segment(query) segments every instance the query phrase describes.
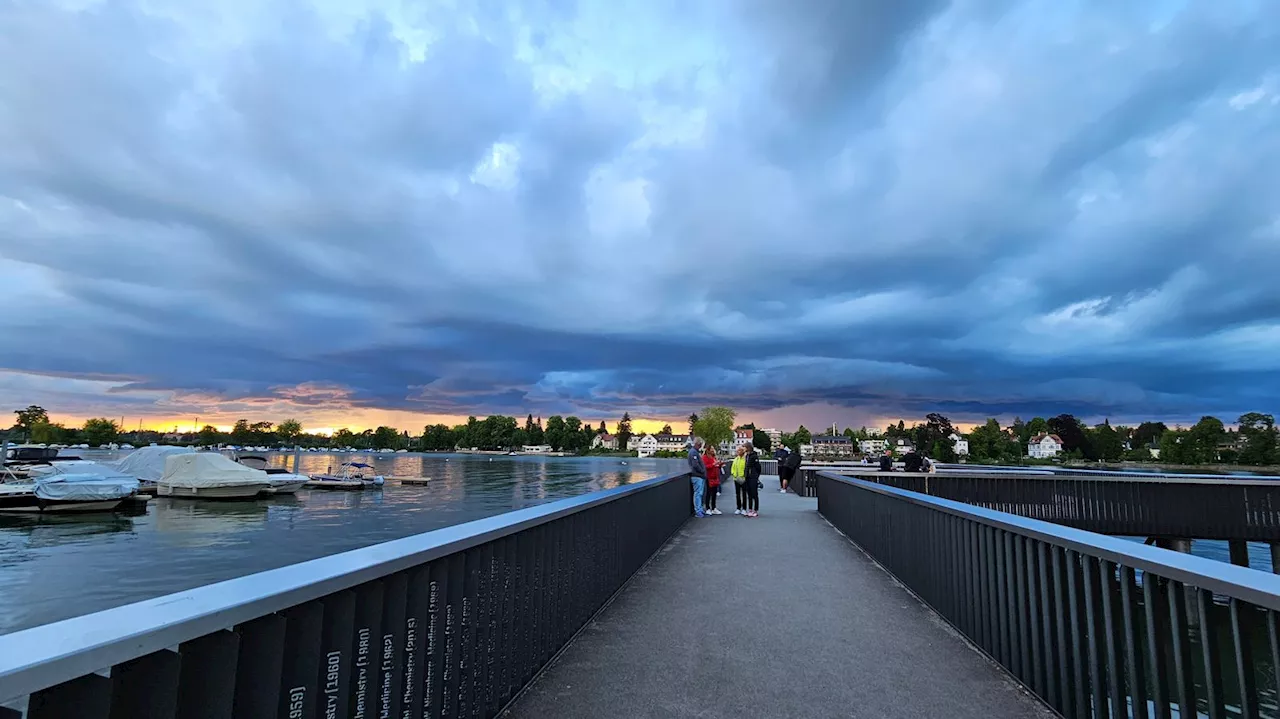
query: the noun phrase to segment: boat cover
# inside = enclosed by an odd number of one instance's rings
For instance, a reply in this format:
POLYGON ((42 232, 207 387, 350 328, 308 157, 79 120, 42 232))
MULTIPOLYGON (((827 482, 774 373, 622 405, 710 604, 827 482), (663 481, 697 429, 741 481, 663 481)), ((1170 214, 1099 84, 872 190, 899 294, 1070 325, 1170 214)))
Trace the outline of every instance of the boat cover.
POLYGON ((77 501, 106 501, 124 499, 137 491, 140 483, 135 479, 117 474, 74 473, 49 475, 36 479, 34 483, 34 494, 43 500, 77 501))
POLYGON ((171 456, 195 453, 195 449, 184 447, 162 446, 149 446, 137 449, 114 464, 115 469, 125 474, 141 480, 153 482, 159 480, 164 473, 166 459, 171 456))
POLYGON ((289 473, 275 473, 266 475, 267 480, 274 486, 278 486, 302 482, 312 481, 310 477, 306 475, 289 473))
POLYGON ((265 487, 272 485, 268 474, 263 471, 244 466, 220 454, 208 452, 171 455, 166 459, 164 475, 158 480, 161 484, 190 488, 203 488, 259 484, 265 487))
POLYGON ((90 460, 77 459, 75 460, 61 461, 48 465, 39 465, 26 468, 28 476, 34 479, 40 477, 74 474, 88 474, 134 480, 133 476, 123 473, 111 466, 90 460))

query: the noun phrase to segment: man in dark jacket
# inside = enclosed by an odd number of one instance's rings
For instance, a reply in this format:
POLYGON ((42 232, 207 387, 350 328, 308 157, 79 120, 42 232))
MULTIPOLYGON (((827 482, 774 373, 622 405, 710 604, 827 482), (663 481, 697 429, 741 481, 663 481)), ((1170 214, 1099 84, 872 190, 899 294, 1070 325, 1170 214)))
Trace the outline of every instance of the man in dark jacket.
POLYGON ((800 452, 794 451, 789 453, 785 460, 780 464, 779 472, 780 482, 780 492, 785 493, 789 486, 790 482, 794 480, 802 463, 802 458, 800 452))
POLYGON ((913 447, 904 457, 904 471, 917 473, 922 471, 924 466, 924 460, 922 455, 913 447))
POLYGON ((707 474, 702 455, 703 440, 695 438, 688 455, 688 462, 693 490, 693 505, 695 517, 701 518, 705 516, 703 508, 704 495, 706 491, 707 474))
POLYGON ((879 470, 885 472, 889 472, 893 470, 893 458, 891 449, 885 449, 883 454, 879 460, 879 470))
POLYGON ((754 445, 747 445, 747 452, 745 456, 744 486, 747 496, 745 517, 758 517, 760 479, 762 468, 758 454, 754 445))

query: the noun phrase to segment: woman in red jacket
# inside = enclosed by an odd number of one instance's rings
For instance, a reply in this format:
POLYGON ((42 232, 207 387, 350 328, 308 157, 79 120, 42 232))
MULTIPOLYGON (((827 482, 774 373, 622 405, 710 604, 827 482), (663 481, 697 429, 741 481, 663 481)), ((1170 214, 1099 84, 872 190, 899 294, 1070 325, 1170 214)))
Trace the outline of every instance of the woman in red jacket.
POLYGON ((703 461, 707 471, 707 480, 708 488, 704 496, 704 511, 708 516, 723 514, 716 506, 720 482, 720 467, 712 447, 708 446, 704 452, 703 461))

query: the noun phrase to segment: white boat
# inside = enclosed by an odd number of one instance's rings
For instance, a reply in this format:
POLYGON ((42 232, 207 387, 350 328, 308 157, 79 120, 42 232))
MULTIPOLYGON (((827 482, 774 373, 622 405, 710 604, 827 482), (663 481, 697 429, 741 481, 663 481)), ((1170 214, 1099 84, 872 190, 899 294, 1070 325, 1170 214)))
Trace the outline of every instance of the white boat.
POLYGON ((334 489, 357 490, 381 487, 385 481, 382 476, 367 477, 365 473, 366 469, 373 469, 372 465, 358 462, 349 462, 341 464, 342 470, 341 475, 327 474, 312 474, 305 487, 315 489, 334 489))
POLYGON ((135 479, 114 473, 55 473, 39 477, 28 483, 14 483, 0 484, 0 512, 13 513, 74 513, 112 511, 128 498, 134 497, 139 485, 135 479))
POLYGON ((256 455, 238 455, 233 459, 242 465, 265 472, 272 486, 272 494, 294 494, 310 480, 309 476, 293 473, 283 468, 273 468, 268 466, 268 460, 264 457, 256 455))
POLYGON ((250 499, 269 491, 272 485, 265 472, 247 467, 219 454, 205 452, 169 456, 165 461, 165 472, 157 483, 157 494, 162 497, 201 499, 250 499))

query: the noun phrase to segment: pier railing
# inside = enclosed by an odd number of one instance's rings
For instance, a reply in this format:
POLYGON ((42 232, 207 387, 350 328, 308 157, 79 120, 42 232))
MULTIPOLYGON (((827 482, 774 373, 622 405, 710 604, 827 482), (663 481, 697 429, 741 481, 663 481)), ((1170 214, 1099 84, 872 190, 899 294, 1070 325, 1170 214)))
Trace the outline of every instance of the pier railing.
POLYGON ((1176 475, 1108 476, 1078 474, 1062 475, 1005 472, 927 473, 876 472, 865 469, 838 469, 839 474, 978 506, 1106 534, 1153 537, 1280 542, 1280 480, 1266 479, 1185 477, 1176 475))
MULTIPOLYGON (((106 719, 110 717, 182 717, 219 718, 375 716, 495 716, 691 515, 687 474, 677 474, 551 503, 0 636, 0 704, 25 706, 28 719, 106 719)), ((21 716, 20 710, 0 708, 0 719, 21 716)))
POLYGON ((1224 563, 822 471, 819 475, 818 507, 821 514, 1022 683, 1065 717, 1170 717, 1174 707, 1180 717, 1277 717, 1280 677, 1280 577, 1224 563))

